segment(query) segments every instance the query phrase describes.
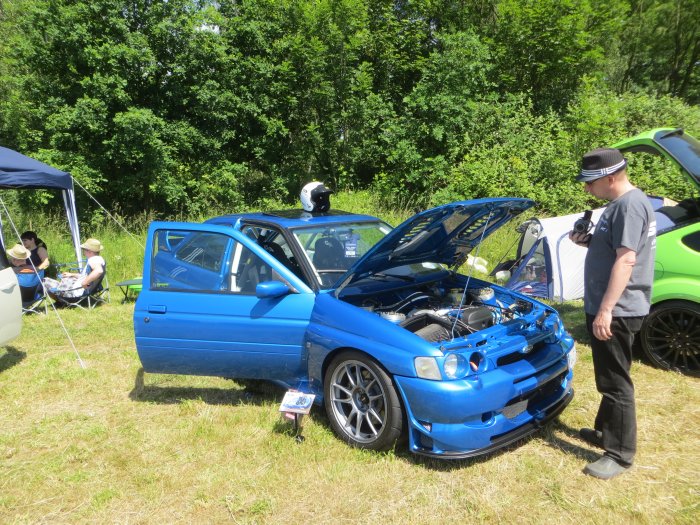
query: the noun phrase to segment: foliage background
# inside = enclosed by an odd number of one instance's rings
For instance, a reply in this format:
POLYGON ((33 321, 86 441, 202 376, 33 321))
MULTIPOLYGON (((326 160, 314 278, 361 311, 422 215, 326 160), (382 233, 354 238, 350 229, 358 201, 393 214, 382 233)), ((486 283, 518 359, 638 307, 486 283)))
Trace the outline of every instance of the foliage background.
MULTIPOLYGON (((310 180, 321 180, 336 190, 369 190, 388 207, 421 208, 451 199, 510 195, 536 198, 548 214, 582 209, 590 199, 572 180, 582 153, 652 127, 677 126, 700 135, 700 30, 700 2, 686 0, 2 0, 0 16, 0 143, 68 171, 106 208, 122 216, 190 217, 296 201, 301 185, 310 180)), ((637 183, 649 193, 681 199, 691 192, 675 174, 652 164, 632 166, 637 183)), ((38 209, 56 209, 58 196, 38 191, 8 198, 13 210, 33 215, 38 209)), ((100 219, 94 203, 84 192, 78 192, 82 223, 100 219)))

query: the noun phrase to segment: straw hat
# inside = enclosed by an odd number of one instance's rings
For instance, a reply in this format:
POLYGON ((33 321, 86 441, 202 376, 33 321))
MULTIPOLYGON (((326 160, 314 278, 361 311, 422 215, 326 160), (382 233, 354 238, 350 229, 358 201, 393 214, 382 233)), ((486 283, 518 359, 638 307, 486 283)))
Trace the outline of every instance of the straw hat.
POLYGON ((12 248, 6 251, 7 255, 11 258, 19 260, 25 260, 31 256, 31 252, 22 245, 20 244, 15 244, 12 248))
POLYGON ((88 238, 84 243, 80 245, 81 248, 97 253, 98 253, 104 248, 98 239, 92 238, 88 238))

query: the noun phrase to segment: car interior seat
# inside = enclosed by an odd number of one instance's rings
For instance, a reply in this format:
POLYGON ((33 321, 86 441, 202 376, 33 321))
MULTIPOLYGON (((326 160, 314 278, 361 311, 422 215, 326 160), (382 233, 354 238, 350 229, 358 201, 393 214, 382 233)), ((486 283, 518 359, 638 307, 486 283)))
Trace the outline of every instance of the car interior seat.
POLYGON ((239 284, 241 293, 254 294, 258 283, 272 279, 272 269, 263 260, 248 249, 244 247, 241 257, 239 273, 237 280, 239 284))
POLYGON ((319 270, 345 269, 345 254, 343 245, 339 240, 331 236, 325 236, 320 238, 316 241, 314 249, 313 264, 319 270))
POLYGON ((302 270, 299 265, 293 257, 288 257, 283 248, 277 243, 271 241, 261 243, 261 247, 269 253, 295 274, 296 276, 305 281, 302 270))

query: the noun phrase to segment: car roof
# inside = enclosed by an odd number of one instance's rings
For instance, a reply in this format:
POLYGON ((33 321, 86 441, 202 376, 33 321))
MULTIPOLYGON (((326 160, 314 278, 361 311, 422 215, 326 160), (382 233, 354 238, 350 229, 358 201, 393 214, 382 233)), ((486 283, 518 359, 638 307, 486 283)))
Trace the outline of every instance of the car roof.
POLYGON ((240 219, 248 221, 264 222, 274 224, 289 229, 319 225, 327 225, 347 223, 348 221, 361 222, 375 222, 381 220, 373 216, 352 213, 339 210, 331 210, 327 212, 319 213, 310 213, 303 210, 289 209, 264 212, 259 212, 223 215, 209 219, 204 223, 224 225, 233 225, 240 219))

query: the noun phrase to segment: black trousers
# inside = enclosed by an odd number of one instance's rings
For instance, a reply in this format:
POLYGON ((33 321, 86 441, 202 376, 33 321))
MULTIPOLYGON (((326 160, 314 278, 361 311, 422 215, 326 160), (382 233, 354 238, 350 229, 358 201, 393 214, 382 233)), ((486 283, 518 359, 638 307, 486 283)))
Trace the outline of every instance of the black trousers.
POLYGON ((602 341, 593 336, 592 325, 595 316, 587 314, 586 319, 588 331, 590 335, 596 385, 598 391, 602 396, 600 406, 595 421, 594 428, 602 433, 604 453, 626 467, 631 465, 636 451, 637 432, 634 387, 630 373, 634 336, 640 330, 644 317, 614 317, 611 324, 612 338, 607 341, 602 341))

